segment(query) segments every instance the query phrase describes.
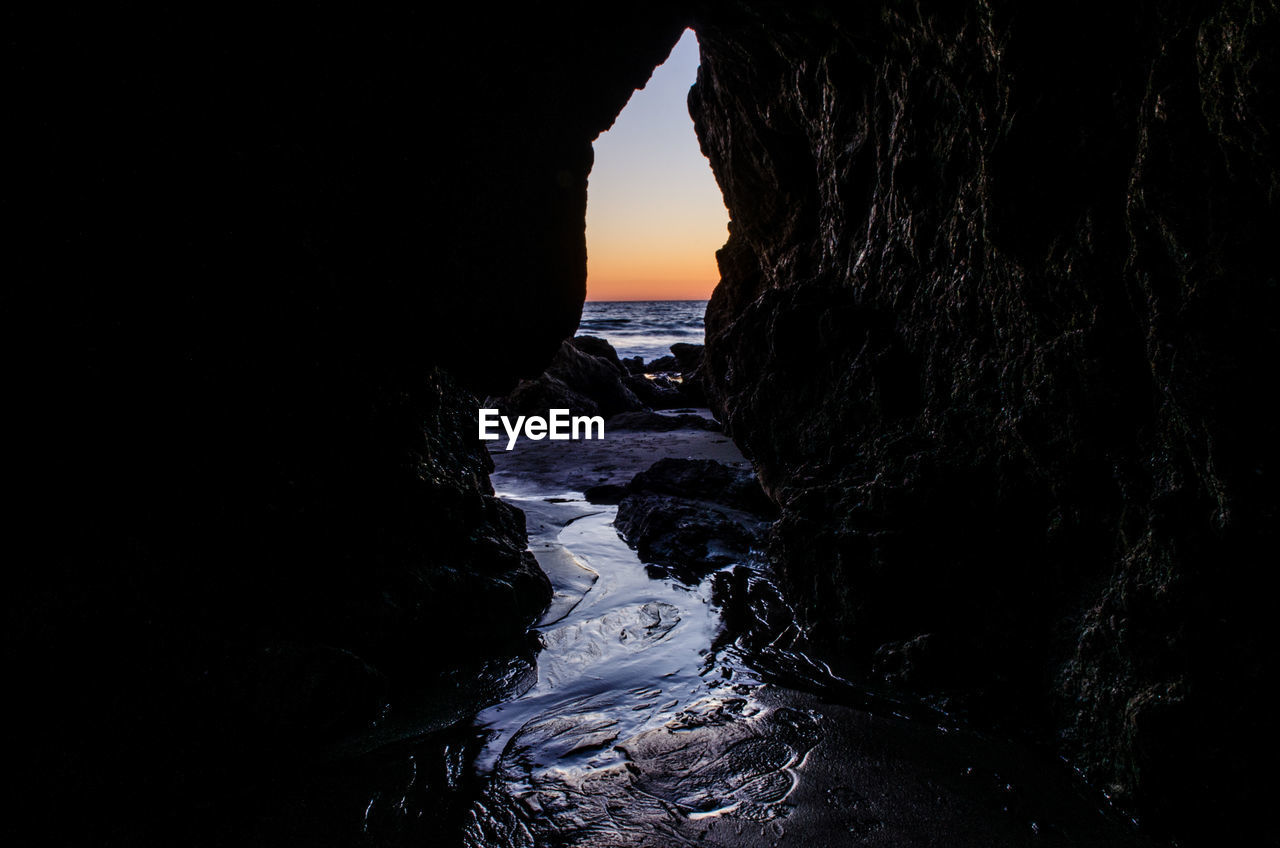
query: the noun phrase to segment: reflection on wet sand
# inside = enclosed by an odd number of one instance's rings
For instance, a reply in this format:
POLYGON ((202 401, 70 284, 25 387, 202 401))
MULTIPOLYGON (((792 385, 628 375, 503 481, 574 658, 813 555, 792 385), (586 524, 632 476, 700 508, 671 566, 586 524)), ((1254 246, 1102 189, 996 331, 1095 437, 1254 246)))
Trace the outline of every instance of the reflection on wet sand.
POLYGON ((813 655, 767 565, 753 555, 705 570, 647 568, 612 526, 618 507, 589 504, 579 492, 586 485, 618 485, 665 456, 713 456, 723 463, 743 463, 720 434, 700 429, 662 433, 610 433, 604 443, 571 443, 581 456, 536 442, 498 456, 494 484, 502 496, 525 512, 532 549, 556 591, 525 654, 454 672, 424 686, 416 700, 402 701, 375 727, 344 742, 290 791, 275 785, 270 806, 248 797, 235 817, 197 823, 177 840, 190 844, 445 846, 532 848, 536 846, 873 846, 1132 846, 1146 844, 1049 755, 966 729, 948 716, 841 679, 813 655))
MULTIPOLYGON (((550 477, 547 458, 514 456, 500 463, 494 481, 503 497, 527 513, 531 547, 556 584, 557 600, 539 625, 538 681, 521 696, 482 711, 476 722, 486 740, 474 763, 485 784, 465 823, 466 845, 725 845, 1141 845, 1129 827, 1099 807, 1058 764, 1037 754, 957 727, 947 717, 872 695, 835 675, 803 651, 803 637, 764 563, 751 557, 681 581, 664 569, 646 569, 612 526, 616 507, 591 505, 550 477)), ((605 453, 594 467, 606 479, 635 469, 610 467, 605 453)), ((628 462, 659 459, 654 451, 630 451, 628 462)), ((575 469, 594 466, 582 456, 575 469)))

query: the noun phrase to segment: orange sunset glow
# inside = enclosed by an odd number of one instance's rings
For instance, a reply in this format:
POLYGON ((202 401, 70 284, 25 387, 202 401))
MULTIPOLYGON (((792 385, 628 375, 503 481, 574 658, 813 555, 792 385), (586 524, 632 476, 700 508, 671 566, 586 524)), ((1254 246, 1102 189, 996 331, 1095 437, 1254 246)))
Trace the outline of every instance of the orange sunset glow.
POLYGON ((588 260, 587 301, 644 300, 706 300, 719 279, 714 253, 727 239, 728 214, 709 164, 700 151, 686 104, 688 90, 697 76, 698 48, 693 32, 687 30, 665 63, 655 70, 645 88, 635 92, 613 126, 594 142, 595 164, 589 178, 586 229, 588 260))

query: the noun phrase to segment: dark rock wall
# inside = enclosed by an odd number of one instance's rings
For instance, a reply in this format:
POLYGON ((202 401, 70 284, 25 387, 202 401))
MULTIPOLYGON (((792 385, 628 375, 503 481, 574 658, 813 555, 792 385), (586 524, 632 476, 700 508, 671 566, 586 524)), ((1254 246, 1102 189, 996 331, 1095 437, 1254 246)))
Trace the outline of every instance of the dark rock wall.
MULTIPOLYGON (((682 23, 660 5, 638 10, 571 4, 491 15, 490 10, 203 11, 104 3, 42 12, 5 11, 8 165, 2 202, 10 223, 3 301, 7 452, 5 664, 22 734, 13 769, 44 803, 76 797, 77 821, 101 843, 146 800, 157 811, 202 802, 229 762, 260 777, 255 765, 377 716, 381 706, 441 669, 516 647, 550 590, 526 549, 522 517, 491 496, 488 457, 475 437, 475 392, 499 391, 541 370, 578 323, 585 284, 584 216, 591 144, 676 42, 682 23)), ((56 824, 37 803, 5 825, 56 824)))
MULTIPOLYGON (((584 215, 591 143, 676 41, 682 18, 662 3, 637 8, 568 3, 517 10, 206 13, 131 5, 6 12, 8 274, 0 293, 6 407, 6 670, 21 733, 11 762, 40 803, 5 824, 47 823, 68 797, 98 844, 137 809, 177 809, 218 783, 227 763, 294 751, 367 718, 424 674, 511 647, 547 593, 526 553, 519 517, 493 498, 472 432, 475 398, 539 373, 577 324, 585 285, 584 215)), ((1276 190, 1275 3, 936 4, 706 4, 697 17, 705 64, 690 105, 734 219, 710 313, 703 383, 785 512, 773 545, 815 628, 852 661, 941 670, 921 687, 960 694, 971 711, 1024 702, 1090 776, 1164 822, 1243 809, 1254 799, 1242 779, 1263 745, 1255 683, 1263 675, 1261 575, 1272 543, 1275 449, 1264 404, 1274 383, 1276 190)))
POLYGON ((994 719, 1018 713, 1124 804, 1183 834, 1256 816, 1258 746, 1275 735, 1262 722, 1264 577, 1274 544, 1276 447, 1268 403, 1276 380, 1277 290, 1272 233, 1279 232, 1276 89, 1280 19, 1275 2, 1041 4, 868 3, 841 11, 823 3, 706 8, 696 26, 704 60, 689 105, 732 217, 730 240, 718 256, 723 280, 707 309, 707 382, 715 406, 785 512, 772 545, 793 590, 807 602, 812 625, 848 662, 891 674, 905 645, 929 645, 933 676, 911 682, 994 719))

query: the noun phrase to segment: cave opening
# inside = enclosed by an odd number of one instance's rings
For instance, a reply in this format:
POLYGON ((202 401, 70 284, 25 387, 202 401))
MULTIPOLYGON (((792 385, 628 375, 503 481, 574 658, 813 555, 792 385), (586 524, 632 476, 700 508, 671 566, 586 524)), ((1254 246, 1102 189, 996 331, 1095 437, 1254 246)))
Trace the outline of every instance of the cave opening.
POLYGON ((579 333, 605 338, 623 359, 670 362, 672 344, 702 344, 704 306, 720 277, 714 254, 726 240, 728 216, 721 191, 697 139, 687 105, 688 90, 696 80, 700 59, 699 45, 694 31, 686 28, 666 60, 656 68, 646 85, 635 92, 609 129, 594 140, 594 164, 589 177, 586 228, 588 271, 586 301, 579 333))
POLYGON ((1256 825, 1265 741, 1261 592, 1243 592, 1271 546, 1276 442, 1255 404, 1275 367, 1267 232, 1277 228, 1272 15, 1258 3, 1065 9, 1001 4, 726 4, 423 10, 156 16, 136 7, 17 21, 17 283, 5 344, 14 380, 14 579, 6 663, 15 682, 22 817, 48 842, 169 843, 590 844, 652 838, 734 846, 758 832, 890 842, 1146 844, 1102 802, 1209 845, 1256 825), (472 417, 489 392, 505 411, 607 417, 607 439, 534 440, 486 453, 472 417), (672 320, 635 321, 636 303, 684 304, 710 342, 692 396, 679 360, 667 385, 647 366, 670 349, 672 320), (722 199, 686 128, 686 87, 703 59, 692 111, 735 218, 717 282, 722 199), (705 275, 678 272, 679 248, 704 227, 715 232, 688 254, 705 275), (668 155, 654 137, 666 126, 690 159, 668 155), (622 310, 611 328, 591 323, 600 303, 622 310), (671 196, 698 187, 715 215, 671 196), (616 289, 609 290, 609 233, 618 235, 616 289))

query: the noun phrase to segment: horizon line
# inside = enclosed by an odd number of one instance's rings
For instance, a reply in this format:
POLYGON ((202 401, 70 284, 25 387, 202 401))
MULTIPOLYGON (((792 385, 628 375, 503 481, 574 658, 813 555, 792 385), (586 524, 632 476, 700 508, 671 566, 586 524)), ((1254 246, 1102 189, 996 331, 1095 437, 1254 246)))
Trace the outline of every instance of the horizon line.
POLYGON ((622 298, 598 299, 586 298, 583 303, 617 303, 630 302, 634 303, 653 302, 706 302, 711 298, 622 298))

